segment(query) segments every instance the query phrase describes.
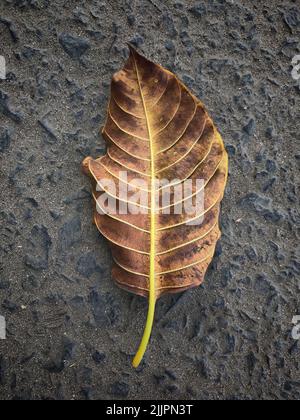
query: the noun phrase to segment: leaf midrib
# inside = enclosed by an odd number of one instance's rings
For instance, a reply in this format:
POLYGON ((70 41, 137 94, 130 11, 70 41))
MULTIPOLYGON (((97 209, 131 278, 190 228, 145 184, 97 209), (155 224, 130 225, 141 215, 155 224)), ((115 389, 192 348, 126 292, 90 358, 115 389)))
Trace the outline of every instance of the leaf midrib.
POLYGON ((155 190, 156 186, 155 177, 156 172, 155 163, 155 154, 154 145, 150 121, 144 96, 141 84, 140 75, 134 54, 132 51, 132 57, 135 67, 139 88, 144 110, 148 133, 150 150, 151 168, 151 193, 150 228, 150 259, 149 282, 149 305, 147 319, 143 336, 139 348, 133 361, 133 366, 138 367, 143 357, 149 342, 152 330, 155 312, 156 298, 156 269, 155 265, 156 249, 156 197, 155 190))

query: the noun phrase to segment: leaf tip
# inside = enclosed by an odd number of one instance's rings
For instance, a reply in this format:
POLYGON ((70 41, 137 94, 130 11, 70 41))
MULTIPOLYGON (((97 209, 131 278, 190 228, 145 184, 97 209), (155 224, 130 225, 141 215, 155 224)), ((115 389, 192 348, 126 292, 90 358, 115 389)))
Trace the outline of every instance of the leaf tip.
POLYGON ((137 51, 136 50, 130 42, 127 42, 127 45, 131 53, 136 53, 137 51))
POLYGON ((134 58, 143 57, 144 59, 143 55, 141 55, 133 45, 128 42, 127 45, 129 49, 130 53, 130 56, 134 58))

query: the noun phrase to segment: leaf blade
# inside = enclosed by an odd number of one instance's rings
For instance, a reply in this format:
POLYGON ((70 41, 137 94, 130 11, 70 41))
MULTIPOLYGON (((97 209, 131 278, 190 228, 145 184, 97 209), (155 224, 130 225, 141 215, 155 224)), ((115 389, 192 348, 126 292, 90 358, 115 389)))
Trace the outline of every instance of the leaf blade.
MULTIPOLYGON (((144 355, 151 335, 157 299, 165 293, 176 293, 201 284, 214 254, 217 242, 221 234, 218 221, 220 212, 220 203, 223 197, 228 175, 228 157, 221 137, 207 113, 204 106, 173 74, 148 60, 130 48, 130 56, 123 69, 113 77, 107 118, 103 133, 108 145, 107 155, 101 159, 84 164, 85 172, 91 176, 95 185, 101 183, 101 178, 106 174, 112 180, 121 180, 118 174, 123 170, 128 170, 128 178, 123 184, 132 188, 132 198, 137 191, 145 191, 149 197, 147 205, 136 205, 138 209, 144 208, 150 212, 146 215, 122 214, 95 215, 95 223, 99 230, 110 242, 115 263, 112 271, 113 277, 119 286, 131 292, 148 297, 149 305, 146 324, 141 342, 133 362, 134 368, 139 365, 144 355), (157 188, 156 179, 179 179, 171 187, 179 186, 186 180, 195 180, 201 177, 204 181, 205 200, 203 213, 185 214, 164 214, 164 210, 173 209, 176 204, 185 204, 188 198, 193 201, 200 191, 193 188, 190 196, 168 205, 156 207, 157 193, 161 199, 163 192, 171 185, 157 188), (144 180, 147 188, 133 186, 136 176, 144 180), (197 228, 189 226, 188 222, 200 220, 203 216, 203 224, 197 228)), ((119 203, 132 204, 131 196, 122 200, 119 187, 114 194, 109 195, 119 203)), ((101 194, 94 192, 96 207, 101 194)))

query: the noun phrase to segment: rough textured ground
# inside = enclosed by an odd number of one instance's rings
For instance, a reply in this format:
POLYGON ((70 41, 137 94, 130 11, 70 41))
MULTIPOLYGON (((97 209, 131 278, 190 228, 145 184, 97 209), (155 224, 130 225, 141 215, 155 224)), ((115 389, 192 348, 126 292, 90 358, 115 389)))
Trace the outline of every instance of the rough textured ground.
POLYGON ((291 76, 291 60, 300 50, 300 10, 298 1, 272 0, 150 1, 116 0, 112 1, 0 0, 0 54, 6 58, 8 70, 7 80, 0 82, 0 175, 1 179, 0 216, 0 314, 7 318, 8 338, 0 343, 0 399, 257 399, 300 399, 300 343, 291 337, 293 315, 300 314, 299 291, 299 127, 299 84, 291 76), (105 146, 98 129, 104 122, 111 75, 122 65, 127 54, 126 41, 131 41, 149 57, 174 71, 206 104, 223 135, 230 157, 230 180, 223 206, 223 236, 204 286, 175 297, 166 297, 159 301, 153 337, 144 364, 136 372, 130 367, 131 359, 141 336, 147 309, 147 302, 118 289, 110 279, 111 258, 107 245, 92 224, 92 210, 89 181, 80 173, 80 164, 84 156, 102 154, 105 146))

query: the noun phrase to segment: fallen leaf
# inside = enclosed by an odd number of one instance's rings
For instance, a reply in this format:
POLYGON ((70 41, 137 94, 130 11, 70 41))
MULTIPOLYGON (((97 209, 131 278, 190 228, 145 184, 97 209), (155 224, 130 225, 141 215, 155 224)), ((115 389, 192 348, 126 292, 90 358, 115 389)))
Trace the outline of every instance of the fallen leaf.
POLYGON ((181 292, 201 284, 214 255, 216 245, 220 235, 219 223, 220 203, 223 197, 228 174, 228 157, 221 137, 203 105, 178 79, 175 75, 148 60, 130 47, 130 57, 122 70, 115 74, 112 80, 110 101, 103 135, 107 143, 107 154, 99 159, 86 158, 83 163, 83 171, 93 179, 93 193, 96 205, 95 223, 101 233, 109 240, 115 262, 112 273, 113 278, 120 287, 149 299, 149 311, 143 338, 132 365, 137 367, 141 362, 150 338, 157 299, 164 294, 181 292), (192 185, 190 194, 176 201, 175 186, 181 188, 188 179, 192 185), (192 210, 176 214, 176 206, 193 202, 192 210), (117 207, 114 213, 109 203, 105 208, 99 204, 106 193, 107 202, 115 200, 117 207), (204 197, 203 208, 199 211, 196 201, 202 192, 204 197), (171 192, 169 203, 161 202, 169 188, 171 192), (114 193, 104 184, 109 181, 117 186, 114 193), (121 207, 129 203, 131 211, 124 214, 121 207), (146 201, 134 200, 138 194, 146 196, 146 201), (129 188, 128 197, 123 198, 123 187, 129 188), (165 186, 157 185, 157 180, 167 180, 165 186), (203 180, 199 187, 196 180, 203 180), (144 214, 132 214, 139 211, 144 214), (109 214, 102 214, 104 209, 109 214), (136 184, 138 178, 141 184, 136 184))

